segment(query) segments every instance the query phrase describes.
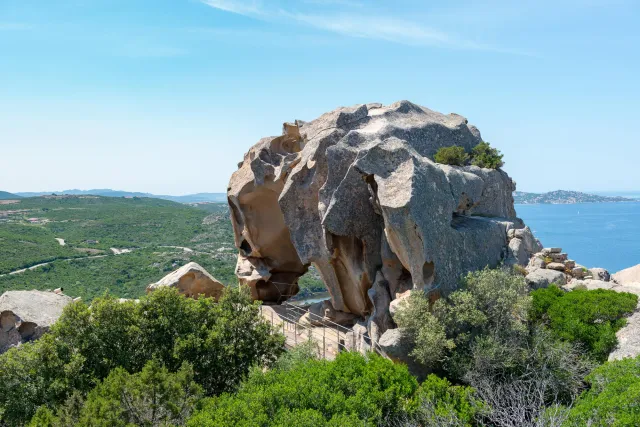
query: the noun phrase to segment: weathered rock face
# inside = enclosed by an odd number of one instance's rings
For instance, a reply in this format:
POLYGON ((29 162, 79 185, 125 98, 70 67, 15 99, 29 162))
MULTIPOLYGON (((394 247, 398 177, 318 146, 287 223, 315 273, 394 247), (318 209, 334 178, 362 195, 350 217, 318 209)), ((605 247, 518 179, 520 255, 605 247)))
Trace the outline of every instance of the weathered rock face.
POLYGON ((162 287, 173 287, 178 288, 179 292, 189 297, 197 297, 201 295, 205 297, 214 297, 217 301, 220 297, 224 289, 224 285, 218 281, 202 267, 195 262, 191 262, 166 276, 154 284, 150 284, 147 288, 147 293, 162 287))
MULTIPOLYGON (((458 145, 469 151, 482 140, 479 131, 458 114, 443 115, 403 100, 388 106, 369 104, 337 109, 307 123, 298 121, 285 125, 281 136, 264 138, 251 148, 229 182, 228 197, 239 255, 236 272, 240 280, 251 287, 254 298, 279 303, 298 292, 297 280, 312 263, 317 268, 331 295, 332 308, 364 317, 375 312, 374 321, 380 335, 393 323, 384 305, 409 289, 450 291, 455 288, 461 275, 469 271, 496 265, 507 258, 508 231, 525 227, 515 214, 512 195, 515 185, 505 172, 475 167, 455 167, 433 163, 433 156, 440 147, 458 145)), ((539 250, 539 244, 527 230, 509 236, 520 241, 512 245, 516 262, 526 265, 532 251, 539 250)))
POLYGON ((612 275, 613 279, 618 283, 622 284, 631 283, 640 283, 640 264, 620 271, 612 275))
POLYGON ((10 348, 38 338, 49 329, 52 324, 60 317, 65 306, 72 302, 72 298, 64 295, 50 292, 43 292, 35 291, 8 291, 0 296, 0 353, 4 352, 10 348))

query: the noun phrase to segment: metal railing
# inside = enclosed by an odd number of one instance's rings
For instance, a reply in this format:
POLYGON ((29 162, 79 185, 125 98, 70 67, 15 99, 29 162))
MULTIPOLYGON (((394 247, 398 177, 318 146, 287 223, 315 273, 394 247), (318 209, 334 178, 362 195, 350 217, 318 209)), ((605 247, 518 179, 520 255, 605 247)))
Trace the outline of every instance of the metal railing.
POLYGON ((373 351, 387 358, 387 356, 378 343, 366 335, 327 319, 306 309, 285 302, 284 304, 276 306, 260 306, 263 318, 271 323, 274 329, 282 332, 285 337, 285 347, 290 349, 306 341, 311 341, 315 342, 318 356, 326 359, 335 357, 340 351, 373 351), (303 316, 307 317, 306 324, 299 321, 303 316), (265 307, 270 307, 270 314, 266 313, 265 307), (359 349, 357 344, 361 344, 359 349))

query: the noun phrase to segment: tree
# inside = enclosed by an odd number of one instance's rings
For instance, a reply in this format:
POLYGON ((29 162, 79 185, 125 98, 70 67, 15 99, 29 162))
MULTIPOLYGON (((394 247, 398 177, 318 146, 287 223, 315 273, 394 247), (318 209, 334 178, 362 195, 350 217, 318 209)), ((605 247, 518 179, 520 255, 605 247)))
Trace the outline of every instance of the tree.
POLYGON ((450 165, 460 166, 464 166, 467 162, 470 156, 466 153, 464 148, 459 146, 440 147, 434 156, 435 162, 450 165))
POLYGON ((202 394, 202 389, 193 379, 193 371, 190 365, 186 363, 175 373, 171 373, 157 361, 149 361, 139 373, 130 374, 121 367, 114 369, 107 378, 89 393, 85 402, 79 408, 76 402, 69 402, 58 411, 67 416, 54 416, 50 410, 40 410, 31 422, 32 426, 47 427, 55 427, 132 426, 183 426, 202 394), (67 415, 75 412, 75 418, 67 415))
POLYGON ((503 159, 502 161, 503 156, 498 149, 492 148, 488 142, 482 141, 473 148, 471 156, 472 160, 471 163, 476 166, 483 168, 497 169, 504 165, 503 159))
POLYGON ((38 407, 44 405, 54 410, 76 391, 84 396, 118 367, 132 373, 140 372, 149 360, 156 360, 170 372, 178 372, 186 361, 191 364, 195 379, 209 396, 233 390, 255 365, 263 367, 273 363, 283 351, 284 337, 272 332, 271 327, 260 317, 259 308, 244 290, 228 288, 218 304, 207 298, 195 300, 182 296, 174 289, 165 288, 158 290, 136 302, 121 302, 115 298, 108 296, 95 300, 91 306, 78 302, 68 305, 50 333, 35 342, 12 350, 0 356, 0 420, 13 425, 22 425, 32 417, 38 407))

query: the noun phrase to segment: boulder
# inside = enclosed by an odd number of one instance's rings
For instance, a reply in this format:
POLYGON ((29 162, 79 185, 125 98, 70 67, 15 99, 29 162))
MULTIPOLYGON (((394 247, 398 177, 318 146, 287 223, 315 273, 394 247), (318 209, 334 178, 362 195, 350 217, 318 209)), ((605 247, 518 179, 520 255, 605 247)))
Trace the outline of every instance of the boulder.
POLYGON ((562 249, 560 248, 555 247, 551 247, 549 248, 543 248, 542 251, 544 255, 549 255, 562 252, 562 249))
POLYGON ((403 305, 405 304, 410 297, 412 292, 411 290, 408 291, 400 295, 390 303, 389 308, 390 315, 394 318, 397 312, 401 310, 403 305))
POLYGON ((536 239, 528 226, 523 227, 525 228, 519 229, 515 229, 513 234, 515 238, 521 239, 528 254, 536 253, 541 251, 542 247, 537 239, 536 239))
POLYGON ((563 272, 565 271, 565 267, 564 263, 556 262, 551 262, 553 263, 549 263, 546 267, 547 269, 554 270, 558 271, 563 272))
POLYGON ((584 269, 581 267, 577 266, 571 269, 571 275, 575 278, 580 279, 584 278, 586 274, 584 269))
POLYGON ((629 283, 640 283, 640 264, 620 271, 616 273, 612 276, 614 280, 618 283, 622 284, 629 283))
POLYGON ((8 291, 0 296, 0 353, 4 352, 10 348, 38 338, 50 328, 61 315, 65 306, 72 302, 72 298, 59 293, 34 291, 8 291))
POLYGON ((592 268, 588 270, 590 274, 594 280, 600 280, 608 282, 611 278, 610 274, 606 269, 602 268, 592 268))
MULTIPOLYGON (((251 287, 254 298, 270 302, 280 302, 297 293, 297 281, 311 265, 315 266, 327 287, 335 310, 366 316, 374 312, 374 303, 367 292, 374 284, 378 272, 382 271, 392 297, 409 289, 431 290, 437 288, 446 293, 456 288, 461 275, 487 266, 495 267, 505 260, 508 230, 524 229, 525 225, 516 217, 512 193, 516 185, 504 171, 469 166, 459 167, 434 163, 433 156, 440 147, 458 145, 469 151, 482 140, 479 131, 463 117, 455 114, 444 115, 406 101, 389 105, 365 104, 335 109, 310 122, 284 123, 281 136, 263 138, 247 152, 230 181, 227 193, 238 256, 237 274, 239 281, 251 287)), ((530 230, 518 232, 523 242, 528 241, 530 230)))
POLYGON ((565 267, 565 269, 567 269, 572 270, 575 266, 576 264, 574 260, 567 260, 563 263, 565 267))
POLYGON ((191 262, 164 277, 157 282, 149 285, 147 288, 147 293, 163 287, 173 287, 178 289, 180 293, 184 294, 185 296, 197 298, 199 296, 212 297, 218 300, 222 294, 224 289, 224 285, 218 281, 202 267, 195 262, 191 262))
POLYGON ((527 270, 528 272, 532 272, 533 270, 546 267, 546 264, 543 258, 537 254, 536 253, 529 261, 527 266, 527 270))
POLYGON ((568 255, 565 253, 551 253, 550 256, 554 262, 562 263, 568 259, 568 255))
POLYGON ((529 255, 525 249, 525 245, 521 239, 517 238, 513 238, 508 245, 508 255, 505 264, 510 265, 515 265, 526 266, 529 261, 529 255))
POLYGON ((308 307, 308 312, 301 317, 299 322, 305 325, 318 326, 327 325, 331 323, 335 323, 344 326, 353 326, 358 321, 359 317, 351 313, 346 313, 341 311, 335 310, 330 300, 325 300, 313 304, 308 307))
POLYGON ((532 289, 536 289, 545 288, 552 284, 556 284, 560 286, 564 285, 566 282, 566 278, 564 273, 558 271, 546 269, 538 269, 526 275, 525 279, 528 284, 532 289))

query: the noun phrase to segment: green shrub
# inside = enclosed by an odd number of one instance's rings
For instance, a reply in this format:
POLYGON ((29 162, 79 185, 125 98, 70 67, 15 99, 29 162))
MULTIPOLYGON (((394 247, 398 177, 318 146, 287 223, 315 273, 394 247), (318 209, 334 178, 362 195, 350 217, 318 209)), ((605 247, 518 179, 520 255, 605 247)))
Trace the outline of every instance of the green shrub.
POLYGON ((355 353, 342 353, 333 361, 309 359, 264 372, 260 370, 254 370, 247 381, 243 383, 236 394, 227 394, 208 400, 201 411, 192 417, 187 425, 200 427, 221 426, 349 426, 375 425, 403 413, 403 406, 413 395, 418 385, 405 366, 395 364, 388 360, 376 355, 363 356, 355 353))
POLYGON ((434 157, 435 162, 443 164, 459 166, 464 166, 467 162, 470 156, 466 153, 464 148, 459 146, 448 146, 439 148, 434 157))
POLYGON ((148 426, 183 426, 202 394, 202 388, 193 381, 193 371, 187 362, 175 373, 171 373, 156 361, 149 361, 139 373, 130 374, 121 367, 114 369, 109 376, 88 394, 86 401, 79 403, 72 401, 60 408, 61 416, 54 416, 52 411, 45 407, 39 410, 31 421, 33 427, 64 427, 68 426, 91 427, 96 425, 125 427, 133 425, 148 426))
POLYGON ((503 156, 498 149, 492 148, 488 142, 482 141, 473 148, 471 156, 472 160, 471 163, 476 166, 483 168, 497 169, 504 165, 503 159, 502 161, 503 156))
POLYGON ((570 411, 568 421, 564 424, 568 426, 617 427, 630 427, 640 425, 640 356, 606 363, 596 369, 586 378, 590 385, 590 389, 585 392, 570 411))
POLYGON ((533 302, 531 314, 533 320, 544 322, 560 339, 579 344, 596 360, 604 362, 617 343, 616 332, 627 323, 624 317, 634 312, 638 298, 635 294, 623 293, 603 289, 589 290, 576 289, 570 292, 563 292, 554 285, 547 288, 532 292, 533 302))
POLYGON ((45 405, 52 409, 61 404, 75 391, 85 394, 118 367, 132 373, 140 372, 149 360, 156 360, 172 372, 178 372, 186 361, 192 366, 194 378, 204 389, 206 395, 213 395, 234 389, 254 365, 264 366, 274 362, 283 349, 283 336, 272 334, 270 326, 259 315, 259 308, 244 291, 228 288, 219 302, 204 298, 195 300, 182 296, 174 289, 165 288, 155 291, 138 302, 121 302, 109 296, 95 300, 91 307, 81 302, 70 304, 50 332, 38 341, 12 350, 0 356, 0 424, 22 425, 32 417, 38 406, 45 405))

